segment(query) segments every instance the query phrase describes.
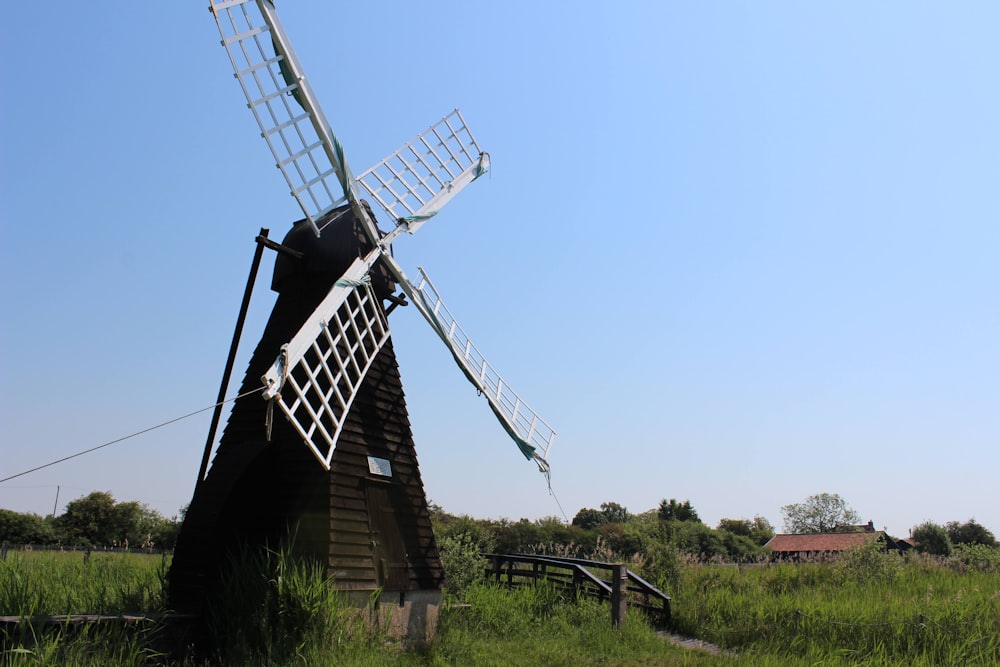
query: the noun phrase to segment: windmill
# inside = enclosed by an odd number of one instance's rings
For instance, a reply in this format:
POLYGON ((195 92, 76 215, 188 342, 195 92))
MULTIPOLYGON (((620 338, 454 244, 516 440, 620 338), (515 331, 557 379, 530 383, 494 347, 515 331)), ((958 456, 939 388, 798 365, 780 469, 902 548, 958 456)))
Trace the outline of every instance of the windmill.
POLYGON ((225 553, 239 544, 275 544, 294 529, 296 550, 324 561, 338 588, 366 602, 374 591, 398 595, 398 606, 435 603, 444 578, 432 531, 387 317, 399 305, 413 305, 448 348, 463 373, 479 392, 524 456, 548 476, 547 457, 555 432, 513 392, 458 325, 422 267, 411 281, 392 255, 392 243, 405 234, 414 234, 454 196, 489 169, 489 155, 481 150, 457 109, 358 177, 353 175, 291 47, 270 0, 211 0, 210 8, 251 111, 292 194, 305 213, 278 245, 260 235, 254 267, 264 245, 277 251, 272 287, 279 294, 248 368, 210 469, 214 422, 193 497, 183 522, 170 574, 170 604, 177 610, 197 613, 224 564, 225 553), (384 213, 394 227, 385 234, 379 229, 372 206, 384 213))

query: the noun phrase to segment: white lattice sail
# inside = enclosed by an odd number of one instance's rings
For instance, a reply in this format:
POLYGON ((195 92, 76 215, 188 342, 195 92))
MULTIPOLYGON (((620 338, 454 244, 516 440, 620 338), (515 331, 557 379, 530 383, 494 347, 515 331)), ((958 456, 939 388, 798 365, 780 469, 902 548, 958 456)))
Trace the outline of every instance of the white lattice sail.
POLYGON ((320 232, 319 220, 326 212, 349 201, 354 180, 343 156, 343 150, 330 128, 287 39, 270 0, 211 0, 211 8, 235 72, 253 114, 281 172, 285 178, 291 191, 316 233, 320 232))
POLYGON ((395 220, 406 223, 408 232, 414 232, 466 186, 489 170, 489 156, 480 149, 459 110, 456 109, 389 156, 359 176, 358 181, 368 192, 395 220))
POLYGON ((467 378, 486 398, 493 412, 525 457, 535 461, 541 471, 547 474, 550 468, 547 457, 556 433, 535 411, 531 409, 503 379, 475 346, 444 304, 438 292, 422 268, 418 267, 420 278, 416 284, 409 281, 393 258, 387 255, 382 259, 396 276, 400 285, 417 308, 452 352, 453 356, 467 378))
POLYGON ((282 348, 282 353, 261 379, 266 386, 264 397, 275 402, 322 465, 329 470, 333 452, 347 414, 372 363, 389 338, 389 329, 378 301, 366 277, 369 269, 380 254, 376 249, 368 258, 356 260, 287 345, 282 348))

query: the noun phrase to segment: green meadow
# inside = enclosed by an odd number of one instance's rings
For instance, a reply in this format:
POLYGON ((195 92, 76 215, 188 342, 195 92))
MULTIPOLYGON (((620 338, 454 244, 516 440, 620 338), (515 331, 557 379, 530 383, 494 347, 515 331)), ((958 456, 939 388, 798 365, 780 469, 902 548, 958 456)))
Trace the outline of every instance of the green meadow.
POLYGON ((95 552, 85 559, 82 552, 9 552, 0 565, 0 615, 24 617, 21 623, 3 636, 2 665, 788 665, 1000 665, 1000 560, 995 549, 983 548, 945 559, 860 549, 832 562, 741 565, 680 559, 637 560, 631 565, 673 595, 673 633, 704 640, 723 649, 716 653, 673 646, 662 630, 650 627, 639 614, 630 614, 624 628, 611 628, 608 605, 590 599, 573 602, 548 585, 510 590, 475 581, 447 594, 437 638, 424 649, 405 651, 381 629, 364 626, 316 568, 277 553, 248 554, 238 561, 210 620, 219 648, 213 655, 175 659, 164 650, 162 621, 129 627, 114 623, 98 626, 44 625, 36 617, 73 613, 108 614, 165 611, 164 586, 169 557, 95 552))

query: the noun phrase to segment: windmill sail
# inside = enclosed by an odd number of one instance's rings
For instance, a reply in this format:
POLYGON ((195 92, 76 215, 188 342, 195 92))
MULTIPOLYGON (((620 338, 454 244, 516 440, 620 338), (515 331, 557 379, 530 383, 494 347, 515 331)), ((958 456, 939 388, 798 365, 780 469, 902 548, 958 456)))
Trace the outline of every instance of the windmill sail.
POLYGON ((321 230, 320 218, 334 208, 353 200, 354 179, 343 156, 343 150, 330 127, 292 50, 270 0, 212 0, 211 8, 235 73, 254 116, 279 168, 316 234, 321 230))
POLYGON ((392 154, 359 176, 358 181, 381 206, 397 221, 405 224, 406 231, 413 233, 467 185, 489 170, 489 155, 481 151, 459 110, 456 109, 392 154))
POLYGON ((321 464, 329 471, 334 449, 346 416, 370 366, 389 338, 389 328, 367 278, 368 272, 381 253, 375 249, 368 257, 356 260, 281 352, 280 356, 262 378, 266 388, 263 397, 274 400, 321 464))
POLYGON ((555 437, 555 431, 515 393, 472 342, 445 305, 433 284, 422 268, 418 268, 421 277, 416 284, 409 281, 392 258, 386 255, 383 260, 397 278, 401 287, 448 348, 466 377, 486 398, 492 410, 506 431, 527 459, 535 461, 542 473, 548 474, 550 467, 547 459, 549 450, 555 437))

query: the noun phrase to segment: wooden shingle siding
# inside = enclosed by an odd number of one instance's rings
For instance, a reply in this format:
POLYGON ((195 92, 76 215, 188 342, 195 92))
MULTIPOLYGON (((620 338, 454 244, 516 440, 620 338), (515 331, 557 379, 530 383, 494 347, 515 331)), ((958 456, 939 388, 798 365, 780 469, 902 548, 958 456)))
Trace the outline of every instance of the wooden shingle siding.
MULTIPOLYGON (((349 413, 332 457, 330 472, 325 471, 278 410, 274 410, 271 442, 265 442, 266 402, 256 393, 240 398, 234 404, 206 480, 198 486, 182 525, 170 574, 170 604, 176 611, 198 611, 207 592, 218 582, 220 570, 228 566, 226 554, 244 544, 273 547, 290 539, 297 553, 324 563, 342 590, 373 590, 386 587, 379 569, 391 568, 392 578, 404 590, 440 588, 443 577, 412 438, 398 366, 391 338, 374 361, 349 413), (392 525, 406 560, 403 566, 388 562, 376 555, 366 489, 373 484, 387 489, 376 497, 389 499, 389 506, 379 508, 381 526, 392 525), (367 456, 390 460, 392 478, 370 474, 367 456)), ((270 318, 249 363, 239 394, 261 388, 260 378, 353 258, 368 249, 359 229, 340 229, 317 240, 299 232, 300 225, 286 237, 284 244, 318 253, 324 260, 297 264, 279 254, 273 284, 281 290, 270 318), (344 247, 345 239, 353 240, 354 247, 344 247), (316 248, 316 243, 341 244, 316 248)), ((392 285, 376 275, 374 280, 384 299, 392 285)), ((351 215, 340 219, 353 226, 351 215)))
POLYGON ((331 519, 330 570, 335 573, 346 569, 350 559, 357 557, 355 535, 368 534, 369 522, 365 494, 366 484, 383 484, 392 489, 392 509, 407 557, 406 590, 440 587, 443 578, 409 425, 398 367, 391 339, 375 361, 356 399, 331 461, 331 519), (371 475, 368 469, 368 455, 390 460, 393 476, 387 479, 371 475))

